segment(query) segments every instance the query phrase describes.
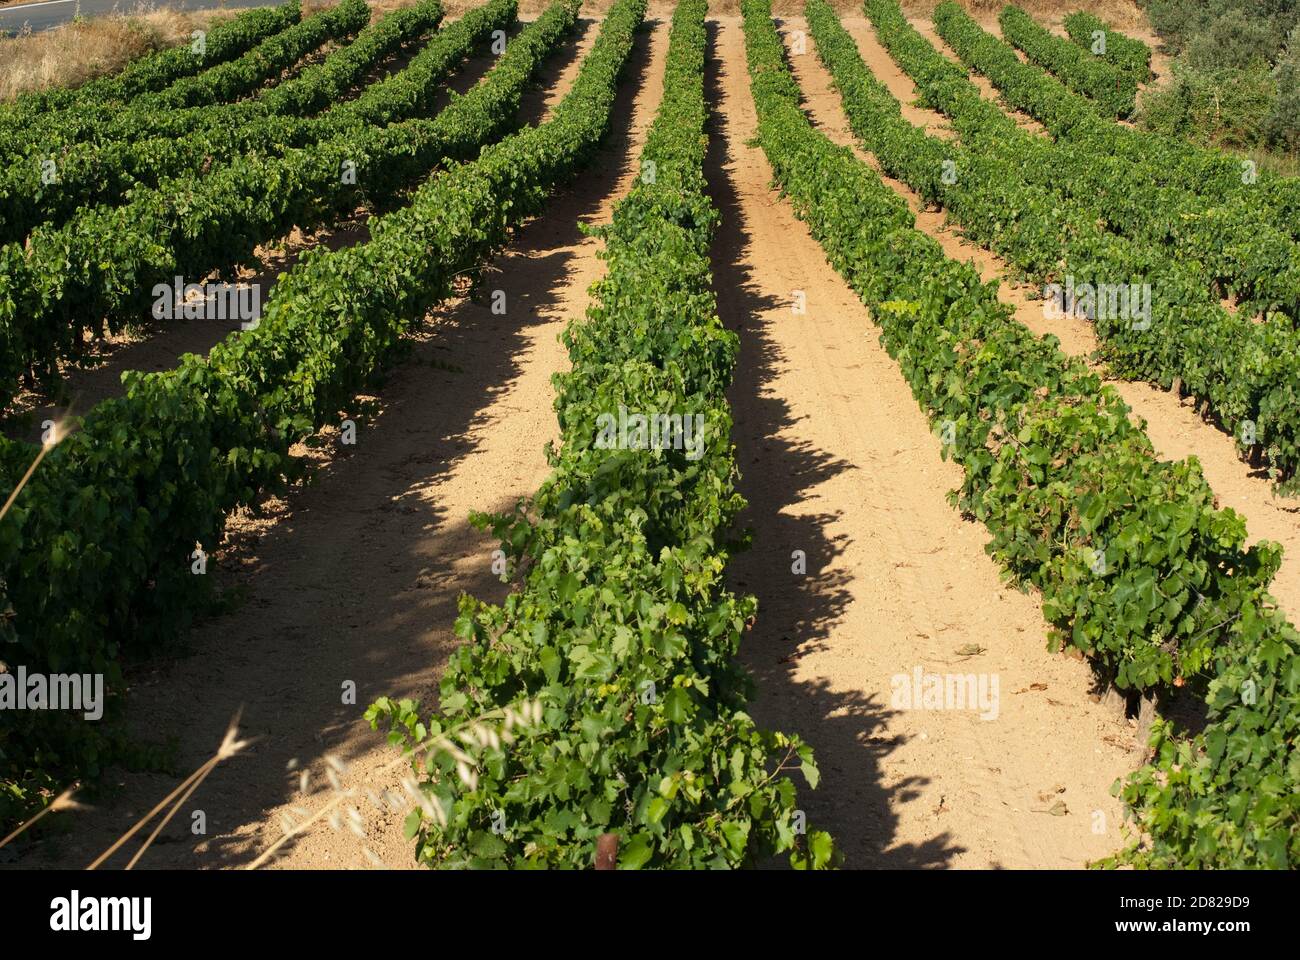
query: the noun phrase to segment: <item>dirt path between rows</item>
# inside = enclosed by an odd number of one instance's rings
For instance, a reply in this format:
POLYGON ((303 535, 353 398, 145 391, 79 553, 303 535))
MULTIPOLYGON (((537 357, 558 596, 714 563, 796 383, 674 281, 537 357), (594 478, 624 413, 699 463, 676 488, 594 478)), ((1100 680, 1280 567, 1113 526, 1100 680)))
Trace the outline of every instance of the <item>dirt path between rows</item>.
MULTIPOLYGON (((1283 564, 1271 587, 1282 608, 1300 616, 1300 499, 1274 497, 1269 479, 1239 458, 1232 437, 1200 417, 1191 398, 1181 399, 1148 383, 1107 379, 1135 413, 1135 422, 1142 422, 1159 456, 1170 460, 1196 456, 1221 506, 1233 508, 1245 518, 1251 538, 1278 541, 1284 548, 1283 564)), ((1005 262, 991 252, 962 238, 957 227, 947 227, 942 211, 920 211, 915 195, 902 183, 891 181, 918 212, 918 226, 938 239, 949 257, 974 263, 985 280, 1000 279, 1003 300, 1016 306, 1016 319, 1038 335, 1057 335, 1064 351, 1077 356, 1089 356, 1099 348, 1094 327, 1084 319, 1048 319, 1029 286, 1011 281, 1005 262)), ((936 135, 953 135, 946 118, 936 112, 912 105, 918 96, 912 82, 879 43, 868 19, 844 18, 844 24, 873 73, 905 107, 906 119, 936 135)), ((833 93, 822 120, 843 143, 853 142, 837 93, 833 93)), ((926 23, 914 23, 949 59, 959 60, 926 23)), ((996 90, 972 73, 986 98, 997 104, 996 90)), ((809 55, 818 71, 822 71, 809 42, 809 55)))
MULTIPOLYGON (((447 656, 458 642, 452 632, 459 593, 500 601, 508 589, 489 570, 496 541, 467 524, 471 510, 505 510, 537 489, 548 473, 542 445, 557 434, 550 376, 568 365, 558 337, 567 322, 586 311, 589 285, 603 273, 599 240, 581 234, 579 223, 608 223, 614 202, 630 188, 637 153, 661 96, 668 23, 662 17, 639 36, 614 111, 613 129, 600 157, 493 263, 485 286, 506 291, 507 313, 496 317, 485 303, 462 302, 441 311, 411 360, 396 370, 380 393, 381 414, 359 430, 356 447, 324 468, 313 485, 294 492, 256 544, 241 608, 194 631, 189 658, 133 670, 129 713, 140 730, 179 732, 182 771, 195 768, 212 752, 235 709, 244 705, 243 732, 261 738, 248 754, 219 767, 144 860, 145 867, 233 867, 245 865, 281 836, 283 819, 301 820, 334 798, 326 757, 337 757, 345 766, 338 787, 358 787, 359 836, 321 823, 286 846, 272 863, 282 868, 414 866, 401 826, 408 804, 393 810, 383 802, 386 790, 400 793, 395 754, 360 716, 376 696, 416 697, 431 706, 447 656), (193 809, 207 813, 207 836, 195 839, 189 832, 193 809), (340 704, 342 683, 356 683, 356 706, 340 704), (298 789, 303 770, 309 777, 306 794, 298 789)), ((118 801, 80 816, 70 837, 44 842, 18 866, 83 866, 177 782, 173 776, 127 775, 118 801)), ((576 77, 576 61, 544 98, 552 106, 576 77)))
MULTIPOLYGON (((748 87, 742 27, 737 17, 718 19, 711 99, 718 114, 710 180, 724 217, 713 258, 721 316, 741 337, 742 357, 732 395, 740 469, 756 545, 733 562, 734 586, 759 596, 759 617, 742 650, 760 689, 753 711, 762 724, 801 733, 817 751, 823 777, 820 789, 800 794, 812 825, 833 831, 851 867, 1067 867, 1104 855, 1120 846, 1120 810, 1108 789, 1133 764, 1131 731, 1111 710, 1090 699, 1091 675, 1085 663, 1048 652, 1044 622, 1036 598, 1002 586, 996 566, 983 552, 986 531, 959 518, 944 497, 959 481, 959 468, 940 459, 940 448, 895 363, 880 345, 868 311, 833 270, 787 204, 768 188, 771 170, 755 145, 756 119, 748 87), (966 709, 922 710, 893 705, 894 677, 927 673, 974 674, 999 684, 997 719, 966 709), (791 573, 796 549, 807 556, 807 575, 791 573), (794 311, 801 290, 807 312, 794 311)), ((811 48, 795 61, 806 92, 814 55, 811 48)))

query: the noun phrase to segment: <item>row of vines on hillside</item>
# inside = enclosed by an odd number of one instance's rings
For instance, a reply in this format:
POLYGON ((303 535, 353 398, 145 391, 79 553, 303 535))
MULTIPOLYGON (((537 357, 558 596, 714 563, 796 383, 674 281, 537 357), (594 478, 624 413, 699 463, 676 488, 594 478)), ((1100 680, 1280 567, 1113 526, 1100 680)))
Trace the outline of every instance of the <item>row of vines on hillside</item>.
POLYGON ((1034 117, 1058 140, 1076 141, 1091 145, 1099 153, 1135 163, 1149 164, 1156 185, 1170 185, 1196 194, 1215 204, 1243 195, 1253 204, 1259 221, 1300 239, 1300 179, 1277 176, 1220 151, 1196 146, 1186 141, 1136 129, 1099 114, 1092 100, 1075 93, 1041 69, 1021 61, 1007 45, 986 34, 995 42, 970 45, 966 13, 953 2, 938 4, 933 21, 938 32, 968 66, 987 77, 1010 105, 1034 117))
POLYGON ((1009 4, 1000 12, 999 21, 1004 37, 1024 52, 1029 60, 1057 76, 1075 92, 1085 95, 1095 102, 1099 111, 1110 116, 1128 117, 1135 108, 1137 80, 1133 74, 1095 57, 1068 40, 1056 36, 1036 22, 1025 10, 1009 4))
MULTIPOLYGON (((279 155, 241 157, 193 176, 173 179, 157 190, 137 189, 127 205, 88 207, 63 226, 37 229, 25 245, 0 247, 0 341, 8 344, 0 370, 5 380, 0 396, 9 398, 20 374, 31 371, 47 383, 57 377, 58 363, 81 355, 87 334, 97 335, 106 321, 110 331, 146 318, 156 284, 170 284, 176 275, 196 283, 208 273, 251 261, 256 246, 296 226, 306 228, 328 221, 364 202, 381 206, 445 159, 469 159, 483 143, 500 136, 514 124, 519 98, 545 52, 552 50, 577 17, 565 3, 540 18, 523 41, 513 42, 489 78, 431 119, 417 118, 382 127, 355 125, 311 148, 292 148, 279 155)), ((445 67, 421 74, 424 97, 431 99, 440 79, 490 33, 514 21, 517 0, 491 0, 436 36, 426 51, 445 67)))
POLYGON ((131 136, 134 127, 160 111, 219 104, 252 94, 269 81, 274 81, 308 55, 330 42, 354 34, 369 22, 370 10, 363 0, 343 0, 339 4, 309 16, 268 37, 238 58, 227 60, 198 73, 184 76, 161 90, 139 94, 126 105, 87 102, 74 109, 55 111, 24 123, 20 143, 24 152, 53 152, 86 139, 96 140, 113 130, 112 138, 131 136))
MULTIPOLYGON (((1300 317, 1300 247, 1289 233, 1261 221, 1255 197, 1242 192, 1213 205, 1184 186, 1160 183, 1162 173, 1151 160, 1119 159, 1086 138, 1055 141, 1026 132, 979 93, 960 68, 948 62, 908 25, 891 32, 905 69, 913 76, 927 101, 950 116, 965 139, 986 138, 985 148, 1006 150, 1023 178, 1050 189, 1077 205, 1087 205, 1089 218, 1106 229, 1142 244, 1158 244, 1184 265, 1189 277, 1199 277, 1205 296, 1237 298, 1239 311, 1253 315, 1280 308, 1293 326, 1300 317)), ((1027 70, 1010 49, 953 4, 944 4, 935 11, 955 49, 978 52, 979 59, 1001 62, 1012 75, 1027 70)), ((1026 79, 1055 83, 1030 68, 1026 79)))
MULTIPOLYGON (((730 529, 744 503, 737 493, 726 391, 736 359, 737 339, 716 317, 708 254, 716 213, 705 192, 705 0, 680 0, 673 18, 661 106, 642 153, 639 178, 603 233, 609 266, 585 322, 575 322, 565 334, 573 369, 559 377, 557 407, 563 435, 554 473, 526 509, 490 520, 503 545, 528 572, 525 584, 499 607, 464 598, 456 631, 469 641, 455 653, 443 679, 439 712, 425 725, 414 703, 382 700, 369 712, 374 724, 391 726, 394 742, 417 751, 416 769, 430 802, 408 822, 420 860, 434 867, 590 867, 602 834, 616 833, 620 868, 738 867, 787 850, 797 866, 826 867, 834 854, 828 834, 804 834, 789 769, 801 769, 814 787, 818 776, 809 748, 796 738, 758 730, 744 709, 753 685, 736 658, 756 601, 732 594, 724 584, 730 529), (541 722, 512 742, 484 747, 475 784, 464 784, 447 754, 424 763, 422 747, 462 721, 509 707, 523 698, 540 705, 541 722), (623 407, 693 421, 698 449, 672 445, 626 450, 598 442, 600 421, 623 407)), ((611 10, 611 18, 640 16, 635 5, 624 0, 611 10)))
MULTIPOLYGON (((213 164, 256 150, 275 149, 285 142, 287 119, 305 117, 336 100, 394 50, 436 27, 443 15, 440 0, 425 0, 417 5, 394 12, 362 30, 356 39, 296 76, 266 89, 260 97, 234 102, 179 110, 151 104, 141 97, 115 121, 92 122, 90 128, 110 134, 85 142, 60 144, 31 134, 29 155, 15 159, 0 172, 0 241, 21 242, 37 224, 61 224, 87 204, 120 202, 138 185, 157 185, 165 178, 205 173, 213 164)), ((344 0, 334 21, 308 20, 319 32, 354 28, 370 16, 364 0, 344 0)))
POLYGON ((1151 64, 1152 50, 1146 43, 1114 30, 1098 17, 1085 11, 1076 11, 1065 17, 1063 25, 1072 42, 1114 66, 1132 75, 1138 83, 1146 83, 1152 76, 1151 64))

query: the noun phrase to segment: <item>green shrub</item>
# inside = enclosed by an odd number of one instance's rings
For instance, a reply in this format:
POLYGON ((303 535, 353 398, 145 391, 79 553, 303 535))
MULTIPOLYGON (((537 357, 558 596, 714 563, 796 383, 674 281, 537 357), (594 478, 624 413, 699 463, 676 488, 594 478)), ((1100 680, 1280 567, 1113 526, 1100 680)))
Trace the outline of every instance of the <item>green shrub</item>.
POLYGON ((1185 59, 1188 64, 1201 70, 1211 70, 1227 68, 1246 68, 1257 62, 1266 61, 1278 51, 1280 38, 1276 36, 1270 21, 1253 17, 1239 9, 1230 11, 1191 38, 1186 47, 1185 59))
POLYGON ((1293 153, 1300 152, 1300 26, 1295 26, 1288 37, 1286 54, 1279 62, 1273 73, 1277 93, 1272 110, 1263 127, 1263 140, 1269 148, 1293 153))
POLYGON ((1276 82, 1267 66, 1261 60, 1246 69, 1231 68, 1212 70, 1199 69, 1175 60, 1172 80, 1164 87, 1148 91, 1140 102, 1140 120, 1145 127, 1165 135, 1185 137, 1203 145, 1211 144, 1230 147, 1249 147, 1260 143, 1265 123, 1275 111, 1278 98, 1276 82))

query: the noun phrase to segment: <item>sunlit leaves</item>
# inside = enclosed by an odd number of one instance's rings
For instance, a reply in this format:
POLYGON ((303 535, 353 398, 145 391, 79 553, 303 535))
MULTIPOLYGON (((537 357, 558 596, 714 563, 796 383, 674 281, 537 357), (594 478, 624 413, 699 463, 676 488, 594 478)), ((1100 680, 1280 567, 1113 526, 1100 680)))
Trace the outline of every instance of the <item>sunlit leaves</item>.
MULTIPOLYGON (((777 852, 793 852, 799 861, 829 867, 834 847, 824 835, 808 853, 803 834, 794 830, 794 789, 787 772, 800 767, 813 786, 818 776, 810 748, 795 739, 758 730, 742 708, 750 687, 735 655, 755 602, 725 589, 726 536, 744 503, 736 493, 726 397, 738 344, 715 316, 708 255, 715 213, 705 193, 704 1, 684 0, 674 14, 661 108, 644 150, 657 175, 637 183, 604 231, 609 267, 589 314, 565 333, 573 367, 556 379, 563 442, 554 453, 555 472, 527 507, 503 517, 483 518, 529 571, 521 588, 499 607, 462 603, 481 629, 455 653, 443 681, 442 712, 455 695, 458 709, 481 714, 525 694, 539 698, 546 727, 505 749, 470 792, 449 784, 452 813, 445 828, 428 828, 419 848, 431 866, 591 867, 600 836, 617 834, 619 869, 740 866, 777 852), (700 458, 690 460, 678 449, 608 449, 594 444, 596 418, 620 407, 700 412, 706 429, 700 458), (504 812, 501 859, 486 857, 481 831, 504 812)), ((620 0, 611 10, 590 59, 619 63, 644 12, 643 0, 620 0)), ((609 109, 603 96, 588 112, 609 109)))

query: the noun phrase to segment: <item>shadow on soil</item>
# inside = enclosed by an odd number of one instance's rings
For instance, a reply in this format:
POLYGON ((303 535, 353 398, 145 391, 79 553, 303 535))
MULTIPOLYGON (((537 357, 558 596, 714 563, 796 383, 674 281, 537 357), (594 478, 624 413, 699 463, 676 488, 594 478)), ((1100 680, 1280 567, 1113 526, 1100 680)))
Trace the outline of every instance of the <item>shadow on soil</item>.
MULTIPOLYGON (((921 844, 896 845, 894 806, 914 797, 924 778, 912 778, 888 787, 882 784, 879 759, 899 744, 884 732, 888 706, 860 693, 833 690, 826 681, 796 679, 797 660, 812 651, 826 649, 850 599, 847 576, 824 574, 843 547, 825 534, 834 517, 786 512, 828 477, 855 468, 832 453, 782 439, 781 433, 796 424, 788 404, 769 388, 781 363, 780 351, 767 330, 780 303, 762 293, 753 273, 762 267, 747 253, 752 243, 742 204, 728 169, 736 145, 728 143, 715 109, 722 101, 716 54, 706 67, 706 97, 715 108, 706 173, 722 219, 711 250, 720 317, 740 338, 740 352, 731 395, 741 492, 750 504, 743 521, 753 530, 754 547, 737 555, 730 568, 733 588, 758 597, 758 618, 742 649, 742 658, 757 681, 758 693, 752 713, 763 726, 798 734, 814 747, 822 779, 817 790, 808 790, 796 773, 811 829, 827 829, 835 838, 848 868, 908 868, 945 866, 961 851, 944 832, 921 844), (791 572, 793 550, 805 551, 808 574, 801 577, 791 572)), ((710 21, 710 43, 716 51, 718 24, 710 21)), ((729 69, 745 70, 742 64, 728 64, 729 69)))

